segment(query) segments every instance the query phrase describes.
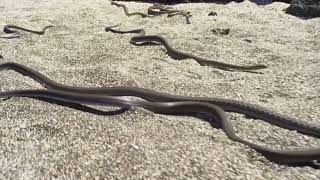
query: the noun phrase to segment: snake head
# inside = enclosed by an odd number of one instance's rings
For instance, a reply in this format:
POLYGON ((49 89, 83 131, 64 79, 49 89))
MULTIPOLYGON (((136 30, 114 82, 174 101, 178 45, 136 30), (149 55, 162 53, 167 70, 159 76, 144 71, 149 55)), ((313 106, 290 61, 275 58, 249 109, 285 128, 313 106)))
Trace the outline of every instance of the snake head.
POLYGON ((109 26, 105 27, 105 31, 107 32, 113 29, 114 28, 119 26, 121 24, 116 24, 118 25, 109 26))
POLYGON ((315 168, 320 169, 320 160, 313 160, 312 163, 313 164, 315 168))

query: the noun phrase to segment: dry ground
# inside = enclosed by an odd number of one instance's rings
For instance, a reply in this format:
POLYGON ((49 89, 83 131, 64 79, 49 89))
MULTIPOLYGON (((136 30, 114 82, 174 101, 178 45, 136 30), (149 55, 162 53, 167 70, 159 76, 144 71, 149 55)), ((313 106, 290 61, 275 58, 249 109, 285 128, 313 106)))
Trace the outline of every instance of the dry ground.
MULTIPOLYGON (((108 0, 24 0, 1 0, 0 5, 0 26, 11 24, 37 29, 50 24, 60 26, 51 29, 43 36, 25 33, 21 38, 8 40, 0 39, 0 52, 4 57, 1 62, 14 61, 31 67, 64 84, 93 87, 98 86, 137 86, 180 95, 215 97, 234 99, 257 104, 310 123, 320 124, 320 58, 320 19, 303 20, 283 13, 283 9, 289 4, 275 3, 265 6, 258 6, 248 1, 223 5, 203 3, 195 4, 179 4, 174 7, 192 11, 191 24, 186 24, 184 19, 178 16, 169 19, 164 16, 151 19, 136 16, 126 17, 120 7, 112 6, 108 0), (146 28, 147 34, 157 34, 167 37, 177 49, 191 52, 200 56, 235 64, 267 64, 270 68, 262 70, 263 74, 254 74, 239 72, 229 72, 201 66, 192 60, 176 61, 169 57, 162 46, 139 47, 128 44, 131 34, 121 35, 103 31, 105 26, 120 24, 122 29, 146 28), (231 28, 230 34, 225 36, 215 35, 210 31, 215 28, 231 28), (207 16, 210 11, 216 11, 219 16, 207 16)), ((309 167, 288 167, 271 163, 258 153, 246 146, 229 140, 222 130, 212 128, 208 123, 192 117, 158 115, 142 109, 131 110, 119 115, 109 116, 97 115, 28 98, 15 98, 0 103, 0 179, 67 178, 94 178, 121 179, 125 178, 194 179, 320 179, 320 171, 309 167)), ((300 148, 320 146, 320 140, 273 126, 258 120, 248 119, 242 115, 229 113, 229 117, 236 125, 238 134, 251 141, 279 148, 300 148)), ((39 84, 12 71, 2 71, 0 75, 0 90, 30 88, 42 88, 39 84)), ((137 11, 144 12, 150 4, 130 2, 120 2, 127 5, 131 12, 137 11)))

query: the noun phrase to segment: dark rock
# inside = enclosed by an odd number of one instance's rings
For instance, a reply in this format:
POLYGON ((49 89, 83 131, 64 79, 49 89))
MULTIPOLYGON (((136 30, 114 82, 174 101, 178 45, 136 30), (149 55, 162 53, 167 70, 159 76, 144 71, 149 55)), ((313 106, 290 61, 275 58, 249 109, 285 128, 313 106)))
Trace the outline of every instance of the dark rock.
POLYGON ((229 27, 228 29, 223 29, 218 28, 210 30, 216 35, 228 35, 230 31, 229 27))
POLYGON ((217 3, 222 4, 226 4, 232 2, 242 2, 245 0, 113 0, 116 1, 136 1, 145 2, 154 3, 154 2, 166 4, 172 4, 185 3, 189 3, 206 2, 217 3))
POLYGON ((245 39, 243 40, 249 43, 252 43, 252 40, 248 39, 245 39))
POLYGON ((213 11, 212 11, 207 15, 210 16, 217 16, 217 13, 213 11))
POLYGON ((282 2, 286 3, 291 4, 292 0, 273 0, 273 2, 282 2))
POLYGON ((300 17, 312 18, 316 17, 320 17, 320 1, 318 0, 292 0, 292 4, 286 9, 286 13, 289 14, 300 17))
POLYGON ((272 3, 274 1, 270 0, 251 0, 252 2, 257 4, 258 5, 267 5, 272 3))
POLYGON ((164 1, 168 1, 166 2, 170 4, 181 3, 200 2, 207 2, 220 3, 224 4, 232 2, 242 2, 245 0, 162 0, 164 1))

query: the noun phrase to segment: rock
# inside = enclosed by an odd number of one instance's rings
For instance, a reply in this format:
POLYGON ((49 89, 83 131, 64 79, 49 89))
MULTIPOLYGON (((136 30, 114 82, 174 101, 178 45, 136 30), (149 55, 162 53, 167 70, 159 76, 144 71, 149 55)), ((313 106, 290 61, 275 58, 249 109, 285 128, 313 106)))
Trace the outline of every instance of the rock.
POLYGON ((320 17, 320 1, 318 0, 292 0, 292 4, 286 9, 286 13, 289 14, 300 17, 312 18, 316 17, 320 17))
POLYGON ((228 35, 230 31, 229 27, 228 29, 215 28, 217 29, 212 29, 211 31, 216 35, 228 35))
POLYGON ((287 3, 291 4, 292 0, 273 0, 273 2, 280 2, 287 3))
POLYGON ((210 16, 217 16, 217 13, 213 11, 212 11, 207 15, 210 16))
POLYGON ((140 0, 138 1, 147 2, 157 2, 167 4, 172 4, 185 3, 202 2, 211 2, 226 4, 232 2, 242 2, 245 0, 151 0, 153 1, 149 0, 140 0))
POLYGON ((256 3, 258 5, 265 5, 270 4, 274 1, 270 0, 252 0, 252 2, 256 3))

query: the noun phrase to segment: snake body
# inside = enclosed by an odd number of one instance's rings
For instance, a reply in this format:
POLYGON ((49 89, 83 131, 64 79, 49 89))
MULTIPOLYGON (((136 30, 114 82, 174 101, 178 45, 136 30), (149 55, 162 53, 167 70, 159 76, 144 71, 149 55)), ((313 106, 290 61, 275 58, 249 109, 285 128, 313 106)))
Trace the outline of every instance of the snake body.
POLYGON ((124 5, 117 3, 112 0, 110 0, 112 6, 113 5, 114 5, 118 7, 122 7, 124 11, 127 16, 131 16, 138 15, 142 17, 142 18, 151 17, 155 17, 159 15, 151 15, 139 12, 129 13, 128 8, 124 5))
POLYGON ((209 60, 189 53, 180 51, 171 46, 170 44, 164 37, 156 35, 145 35, 145 30, 143 29, 130 30, 126 31, 112 29, 117 26, 109 26, 111 27, 106 27, 105 30, 107 32, 109 31, 115 33, 122 33, 120 34, 129 33, 135 33, 139 34, 131 38, 130 43, 136 45, 140 43, 147 42, 157 42, 165 46, 166 49, 169 56, 173 58, 173 59, 182 60, 190 58, 195 60, 198 63, 203 66, 211 66, 215 68, 224 70, 233 71, 251 71, 263 69, 267 68, 267 66, 263 65, 241 66, 230 64, 212 60, 209 60))
POLYGON ((153 5, 148 8, 148 14, 151 15, 160 15, 167 14, 168 19, 169 18, 175 16, 180 15, 186 18, 187 25, 188 24, 190 24, 190 17, 192 17, 191 13, 189 11, 174 9, 172 7, 163 5, 163 4, 158 3, 154 3, 153 5))
POLYGON ((229 138, 235 141, 247 145, 256 150, 267 158, 272 161, 283 163, 312 163, 317 164, 316 160, 320 160, 320 148, 297 150, 282 150, 265 147, 247 141, 237 136, 234 131, 232 124, 225 115, 225 111, 237 112, 261 119, 284 128, 296 130, 304 134, 320 137, 320 128, 301 123, 297 120, 279 114, 254 105, 232 100, 200 97, 189 97, 166 94, 146 89, 133 87, 91 88, 67 86, 51 80, 39 72, 25 66, 16 63, 9 62, 0 65, 0 70, 9 69, 14 70, 35 80, 49 90, 26 90, 1 92, 0 97, 29 97, 34 98, 39 97, 58 100, 72 103, 115 106, 122 107, 138 106, 160 114, 170 114, 194 112, 199 112, 213 115, 219 122, 222 128, 229 138), (136 100, 120 96, 133 96, 142 98, 144 100, 136 100))
POLYGON ((148 14, 143 13, 139 12, 129 13, 129 11, 127 7, 125 5, 117 3, 112 0, 110 0, 112 6, 113 5, 123 8, 124 11, 127 16, 132 16, 137 15, 142 17, 143 18, 150 17, 148 18, 156 17, 165 14, 167 14, 169 18, 170 17, 178 15, 181 15, 185 17, 188 25, 190 22, 191 13, 187 11, 182 10, 172 9, 172 7, 163 5, 158 3, 154 3, 153 5, 148 8, 148 14))
POLYGON ((18 30, 20 30, 32 33, 40 35, 44 35, 45 31, 50 28, 55 26, 50 25, 46 26, 41 30, 43 31, 37 31, 31 30, 17 26, 13 25, 6 25, 3 30, 6 34, 0 35, 0 38, 5 38, 9 39, 12 38, 16 38, 20 37, 20 33, 19 31, 15 31, 18 30), (12 30, 15 29, 17 30, 12 30))
POLYGON ((134 100, 124 97, 116 97, 101 95, 85 94, 65 91, 49 90, 19 90, 15 91, 1 92, 0 97, 29 97, 34 98, 38 97, 52 99, 61 100, 66 102, 83 104, 109 106, 125 107, 134 106, 141 107, 159 114, 171 114, 182 113, 199 112, 211 115, 220 120, 219 122, 222 128, 229 138, 237 142, 247 145, 256 150, 270 160, 283 163, 311 163, 320 159, 320 148, 297 150, 282 150, 265 147, 247 141, 242 139, 235 134, 231 121, 227 119, 223 110, 217 106, 213 104, 202 102, 189 101, 173 102, 152 102, 141 100, 134 100))
POLYGON ((295 130, 303 134, 315 136, 320 138, 320 127, 315 126, 281 114, 275 112, 259 106, 234 100, 224 99, 219 98, 197 97, 178 96, 142 88, 134 87, 112 87, 94 88, 90 88, 67 86, 53 81, 44 75, 26 66, 17 63, 11 62, 0 64, 0 71, 5 70, 13 70, 24 75, 29 77, 33 79, 45 87, 49 89, 53 89, 62 91, 66 91, 89 94, 105 94, 111 96, 136 96, 145 99, 149 101, 170 102, 183 101, 197 101, 209 103, 217 105, 227 112, 232 112, 241 113, 253 118, 257 118, 286 129, 295 130))

